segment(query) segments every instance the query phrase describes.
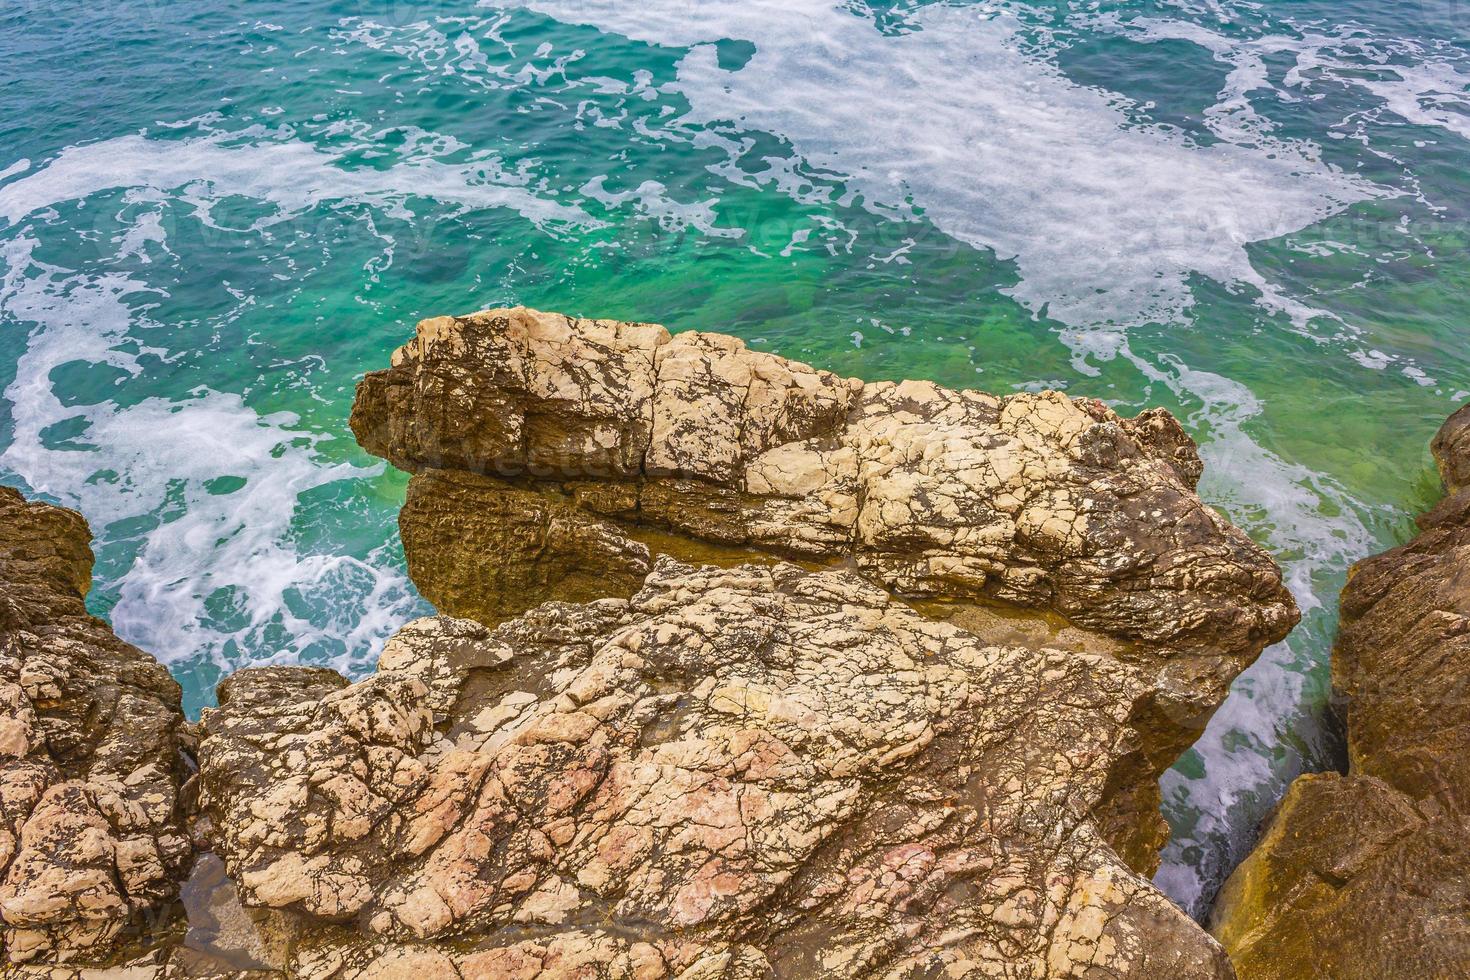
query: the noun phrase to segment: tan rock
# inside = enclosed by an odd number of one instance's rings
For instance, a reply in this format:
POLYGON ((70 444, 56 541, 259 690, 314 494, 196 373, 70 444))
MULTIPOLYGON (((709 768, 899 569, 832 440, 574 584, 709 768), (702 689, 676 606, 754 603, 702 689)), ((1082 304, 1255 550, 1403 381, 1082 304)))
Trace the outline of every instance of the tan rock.
POLYGON ((117 639, 105 624, 87 615, 83 599, 91 578, 90 534, 82 517, 68 510, 26 502, 15 490, 0 486, 0 957, 11 964, 32 962, 105 963, 114 958, 117 946, 146 942, 161 923, 189 862, 190 850, 177 803, 184 775, 179 736, 182 720, 179 687, 154 659, 117 639))
POLYGON ((1153 868, 1164 833, 1154 781, 1197 736, 1242 669, 1297 622, 1297 610, 1272 559, 1195 495, 1201 464, 1192 442, 1169 413, 1156 409, 1127 420, 1097 401, 1048 392, 1001 397, 914 381, 864 384, 749 348, 735 338, 512 309, 425 321, 384 371, 364 377, 353 412, 352 427, 362 446, 414 474, 400 521, 411 576, 440 612, 495 624, 546 601, 633 595, 657 554, 722 566, 786 556, 817 566, 850 566, 897 594, 959 604, 1012 610, 1077 639, 1079 648, 1124 660, 1144 671, 1156 693, 1139 711, 1136 776, 1114 794, 1104 830, 1138 871, 1153 868))

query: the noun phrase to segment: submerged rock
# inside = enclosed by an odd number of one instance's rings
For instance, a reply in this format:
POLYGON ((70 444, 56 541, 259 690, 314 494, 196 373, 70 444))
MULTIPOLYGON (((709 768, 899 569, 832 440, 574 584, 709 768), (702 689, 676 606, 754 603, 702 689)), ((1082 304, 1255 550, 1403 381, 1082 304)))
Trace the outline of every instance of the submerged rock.
POLYGON ((1349 756, 1347 773, 1303 776, 1292 785, 1257 848, 1223 889, 1214 914, 1213 931, 1230 950, 1244 980, 1282 980, 1325 975, 1338 980, 1422 980, 1470 977, 1470 738, 1470 576, 1470 410, 1468 406, 1447 421, 1432 447, 1450 495, 1419 520, 1420 534, 1411 543, 1356 565, 1342 597, 1342 627, 1333 655, 1332 682, 1345 716, 1349 756))
POLYGON ((925 617, 850 571, 810 572, 789 564, 696 568, 663 558, 633 598, 546 605, 494 629, 445 617, 416 622, 389 643, 377 674, 352 686, 328 671, 281 667, 241 671, 220 687, 220 708, 206 715, 200 753, 204 813, 245 902, 296 917, 289 973, 307 978, 431 976, 547 978, 970 977, 1232 977, 1227 959, 1207 935, 1120 859, 1099 830, 1097 812, 1137 748, 1130 722, 1151 687, 1140 669, 1106 656, 987 645, 966 630, 925 617))
POLYGON ((0 963, 104 962, 120 946, 151 933, 166 919, 191 855, 179 796, 187 774, 180 750, 180 687, 154 658, 119 640, 107 625, 87 614, 83 598, 91 584, 91 536, 84 520, 72 511, 24 500, 16 490, 0 486, 0 927, 0 963))
POLYGON ((1131 723, 1140 734, 1134 772, 1110 794, 1107 834, 1136 871, 1151 872, 1164 837, 1155 778, 1192 744, 1240 671, 1297 623, 1297 609, 1272 558, 1200 500, 1194 490, 1202 468, 1192 442, 1169 413, 1156 409, 1127 420, 1099 402, 1051 392, 1000 397, 917 382, 865 384, 748 348, 732 337, 513 309, 425 320, 386 370, 363 378, 351 427, 363 447, 413 474, 400 524, 411 576, 441 612, 494 624, 550 599, 580 601, 635 592, 658 554, 715 565, 781 557, 814 567, 847 566, 900 595, 945 603, 933 609, 997 643, 1040 632, 1048 643, 1115 658, 1137 668, 1150 688, 1131 723))

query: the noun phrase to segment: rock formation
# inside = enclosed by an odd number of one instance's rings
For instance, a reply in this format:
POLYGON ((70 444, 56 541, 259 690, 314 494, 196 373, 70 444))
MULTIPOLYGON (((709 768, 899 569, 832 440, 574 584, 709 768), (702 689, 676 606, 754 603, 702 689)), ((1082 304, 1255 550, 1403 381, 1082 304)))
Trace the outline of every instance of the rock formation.
POLYGON ((362 444, 414 473, 401 522, 412 577, 445 614, 409 624, 385 646, 375 674, 358 682, 306 666, 247 669, 225 679, 196 733, 197 779, 186 783, 177 690, 163 669, 85 614, 87 532, 77 515, 0 494, 0 744, 0 908, 8 956, 51 980, 94 980, 49 964, 103 960, 152 913, 166 932, 141 959, 124 950, 110 960, 130 980, 226 975, 334 980, 674 980, 783 978, 1222 979, 1235 976, 1220 946, 1146 881, 1163 838, 1156 777, 1196 735, 1240 670, 1295 623, 1297 612, 1271 559, 1198 499, 1195 447, 1166 412, 1123 418, 1098 402, 1050 393, 1000 398, 913 382, 861 384, 748 349, 732 338, 511 310, 426 321, 388 370, 363 379, 352 423, 362 444), (185 830, 208 852, 184 889, 194 906, 188 929, 165 911, 190 853, 185 830))
POLYGON ((1150 685, 1139 669, 1105 656, 986 645, 971 633, 921 615, 850 571, 810 572, 789 564, 694 568, 664 557, 633 598, 546 605, 494 629, 442 617, 413 623, 388 644, 376 675, 351 686, 331 672, 299 668, 245 669, 220 687, 221 708, 206 715, 201 750, 204 812, 245 902, 298 917, 288 972, 297 977, 630 978, 899 977, 1232 977, 1224 955, 1193 922, 1121 862, 1093 817, 1136 745, 1129 723, 1150 685))
POLYGON ((400 521, 411 576, 441 612, 493 624, 549 599, 580 601, 635 592, 660 552, 688 561, 729 563, 776 555, 818 567, 843 564, 901 595, 949 602, 948 615, 991 640, 1011 642, 1017 619, 1045 643, 1115 657, 1141 669, 1151 688, 1132 723, 1140 733, 1138 771, 1110 796, 1109 837, 1137 871, 1151 872, 1164 836, 1154 778, 1193 742, 1239 672, 1296 623, 1297 609, 1270 557, 1198 499, 1194 489, 1202 468, 1192 442, 1168 413, 1157 409, 1126 420, 1099 402, 1050 392, 999 397, 917 382, 864 384, 745 347, 735 338, 516 309, 426 320, 384 371, 363 378, 351 421, 361 445, 414 474, 400 521))
POLYGON ((180 752, 180 689, 167 671, 151 657, 116 638, 107 625, 88 615, 83 601, 91 580, 90 532, 79 514, 26 500, 14 490, 0 486, 0 927, 0 963, 104 961, 116 947, 147 936, 165 921, 192 852, 182 820, 180 791, 187 774, 180 752))
POLYGON ((1303 776, 1292 785, 1254 853, 1238 868, 1219 897, 1213 931, 1230 950, 1243 980, 1285 980, 1318 975, 1339 980, 1449 980, 1470 975, 1470 690, 1470 411, 1467 406, 1445 423, 1432 448, 1450 495, 1418 521, 1421 534, 1410 543, 1356 565, 1342 597, 1342 623, 1332 662, 1333 685, 1346 721, 1348 772, 1303 776))

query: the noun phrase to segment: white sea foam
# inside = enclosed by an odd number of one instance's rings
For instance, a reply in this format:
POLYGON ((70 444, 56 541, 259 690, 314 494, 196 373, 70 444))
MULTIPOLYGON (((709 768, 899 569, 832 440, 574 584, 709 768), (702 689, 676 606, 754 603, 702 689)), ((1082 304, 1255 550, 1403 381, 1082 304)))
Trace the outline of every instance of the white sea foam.
POLYGON ((611 209, 631 204, 635 214, 656 222, 665 231, 682 232, 691 228, 709 237, 739 239, 746 236, 745 229, 718 226, 714 199, 686 204, 675 201, 661 182, 651 180, 642 182, 637 188, 615 193, 605 187, 607 177, 598 177, 583 186, 579 192, 611 209))
POLYGON ((509 171, 493 156, 483 155, 464 163, 448 163, 422 154, 384 169, 343 167, 340 158, 296 139, 275 137, 259 127, 244 132, 175 140, 132 135, 68 148, 36 171, 0 188, 0 216, 14 224, 43 209, 113 188, 148 188, 176 193, 208 223, 213 202, 233 194, 271 203, 279 212, 259 225, 303 212, 325 201, 364 200, 397 207, 389 212, 411 219, 400 203, 410 196, 421 196, 466 209, 509 208, 548 232, 560 225, 588 227, 598 224, 583 209, 536 194, 526 174, 509 171))
POLYGON ((12 177, 29 169, 30 165, 30 159, 22 158, 9 165, 0 171, 0 183, 12 177))
POLYGON ((52 389, 49 376, 59 365, 81 361, 140 374, 139 356, 119 346, 135 327, 150 326, 141 310, 159 296, 148 285, 119 273, 84 275, 49 266, 34 257, 38 241, 23 234, 2 245, 6 269, 0 308, 6 318, 35 324, 13 382, 3 393, 12 405, 13 441, 0 456, 0 468, 84 512, 105 548, 121 523, 170 514, 132 545, 137 555, 110 616, 119 634, 173 664, 203 657, 225 666, 295 659, 311 647, 337 652, 336 667, 359 668, 375 644, 420 607, 406 579, 381 555, 366 561, 336 555, 304 553, 290 541, 299 494, 328 484, 372 475, 375 470, 323 463, 317 447, 321 437, 303 431, 289 412, 261 416, 236 395, 199 388, 180 401, 152 396, 135 404, 65 405, 52 389), (58 422, 80 419, 86 424, 73 440, 96 447, 94 452, 47 445, 45 431, 58 422), (205 602, 223 597, 237 626, 213 626, 205 602), (228 494, 213 494, 207 484, 221 477, 244 477, 244 485, 228 494), (296 615, 292 609, 317 609, 316 616, 296 615))
MULTIPOLYGON (((323 437, 303 429, 289 412, 261 416, 234 393, 198 389, 183 399, 152 397, 135 403, 65 406, 48 378, 57 366, 78 361, 140 373, 139 353, 127 343, 140 327, 152 327, 145 310, 162 297, 156 287, 117 272, 80 272, 48 266, 35 258, 37 239, 19 224, 32 217, 49 221, 57 206, 107 190, 126 189, 126 201, 181 203, 212 228, 216 202, 237 195, 267 203, 276 210, 243 231, 256 231, 330 201, 365 202, 394 217, 411 218, 405 202, 412 196, 433 198, 445 211, 508 208, 552 234, 565 227, 597 227, 587 212, 540 195, 525 170, 507 171, 493 155, 469 153, 458 141, 425 132, 409 132, 398 163, 382 169, 346 167, 340 158, 294 138, 288 130, 252 129, 180 139, 127 136, 69 148, 34 170, 17 163, 6 175, 25 174, 0 187, 0 215, 19 231, 5 243, 6 275, 0 299, 6 318, 34 326, 7 392, 15 431, 0 464, 35 489, 77 506, 92 520, 105 546, 117 525, 170 515, 129 545, 137 554, 110 615, 120 634, 172 663, 204 657, 225 666, 299 657, 309 649, 339 651, 339 667, 360 666, 373 644, 420 606, 407 581, 383 553, 365 559, 303 552, 292 543, 292 523, 304 492, 379 472, 325 462, 318 447, 323 437), (45 430, 59 422, 81 420, 83 450, 48 445, 45 430), (208 484, 221 477, 244 477, 244 485, 226 494, 212 493, 208 484)), ((113 240, 115 256, 148 263, 170 255, 160 210, 146 210, 113 240)), ((213 120, 203 116, 192 124, 208 130, 213 120)))
POLYGON ((1378 78, 1366 77, 1360 68, 1353 72, 1353 66, 1339 62, 1332 65, 1340 71, 1338 76, 1348 79, 1381 99, 1386 108, 1412 124, 1442 129, 1470 141, 1470 75, 1443 61, 1432 61, 1413 65, 1385 67, 1378 78))
POLYGON ((1400 38, 1376 38, 1349 24, 1330 31, 1307 29, 1294 33, 1273 32, 1254 37, 1231 36, 1191 21, 1139 16, 1125 20, 1116 13, 1081 20, 1090 27, 1124 32, 1139 41, 1185 40, 1201 46, 1232 67, 1218 103, 1205 114, 1213 130, 1225 139, 1249 137, 1275 127, 1254 108, 1250 93, 1264 91, 1287 98, 1312 92, 1324 81, 1360 89, 1380 99, 1382 107, 1408 123, 1441 129, 1470 140, 1470 74, 1421 42, 1400 38), (1265 67, 1266 57, 1292 55, 1295 66, 1284 74, 1280 87, 1270 83, 1265 67), (1242 126, 1227 125, 1231 119, 1242 121, 1242 126))
POLYGON ((1388 192, 1325 165, 1306 146, 1252 133, 1252 145, 1195 146, 1175 132, 1130 124, 1118 96, 1075 84, 1050 63, 1019 44, 1017 17, 1007 10, 938 5, 913 12, 911 33, 889 35, 832 0, 658 0, 632 5, 610 0, 521 0, 517 5, 647 42, 691 48, 679 64, 677 88, 691 103, 687 123, 738 125, 783 135, 811 164, 843 174, 870 204, 893 207, 912 203, 945 233, 1015 261, 1021 278, 1012 295, 1025 306, 1074 327, 1180 320, 1193 302, 1187 280, 1192 274, 1255 287, 1269 307, 1304 322, 1319 312, 1275 288, 1252 267, 1244 247, 1302 229, 1353 204, 1388 192), (725 38, 753 41, 756 52, 742 68, 724 71, 713 43, 725 38))

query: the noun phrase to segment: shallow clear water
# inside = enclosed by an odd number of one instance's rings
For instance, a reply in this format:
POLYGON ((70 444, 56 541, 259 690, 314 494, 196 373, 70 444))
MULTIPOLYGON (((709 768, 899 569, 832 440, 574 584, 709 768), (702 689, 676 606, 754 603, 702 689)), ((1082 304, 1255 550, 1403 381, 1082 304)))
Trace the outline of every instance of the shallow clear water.
POLYGON ((1164 784, 1174 836, 1158 881, 1199 912, 1292 775, 1330 763, 1335 748, 1319 728, 1336 596, 1350 562, 1400 538, 1437 487, 1424 445, 1470 388, 1464 333, 1470 277, 1470 4, 1462 0, 1088 3, 838 3, 831 0, 526 0, 517 3, 9 0, 0 10, 0 479, 82 509, 99 534, 94 610, 171 665, 197 710, 223 672, 246 663, 312 661, 361 672, 389 631, 426 608, 407 582, 393 524, 404 480, 356 450, 345 423, 356 378, 382 365, 420 317, 511 303, 737 333, 757 346, 869 379, 917 376, 1000 392, 1046 386, 1102 397, 1124 410, 1162 403, 1186 421, 1209 464, 1203 493, 1278 555, 1307 616, 1295 636, 1267 653, 1164 784))

